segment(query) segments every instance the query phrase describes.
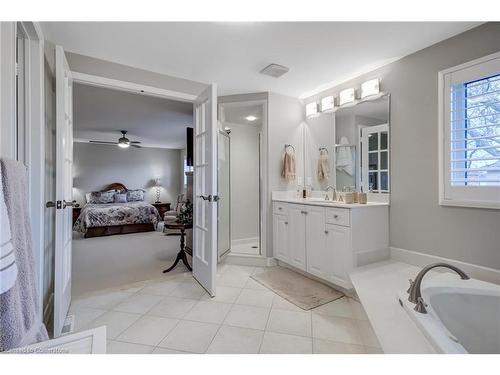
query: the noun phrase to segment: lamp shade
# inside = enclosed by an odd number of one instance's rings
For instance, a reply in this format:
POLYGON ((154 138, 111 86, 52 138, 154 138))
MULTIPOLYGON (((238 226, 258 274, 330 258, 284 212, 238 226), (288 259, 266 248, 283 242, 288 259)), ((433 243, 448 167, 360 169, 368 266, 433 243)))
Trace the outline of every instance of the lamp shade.
POLYGON ((154 183, 156 187, 161 186, 161 180, 158 176, 157 178, 154 178, 154 183))

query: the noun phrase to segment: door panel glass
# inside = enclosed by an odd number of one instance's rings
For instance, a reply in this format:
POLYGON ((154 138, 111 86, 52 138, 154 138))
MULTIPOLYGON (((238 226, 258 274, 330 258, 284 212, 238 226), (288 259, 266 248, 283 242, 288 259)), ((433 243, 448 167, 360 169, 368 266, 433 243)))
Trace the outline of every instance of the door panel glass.
POLYGON ((380 154, 380 169, 384 170, 388 169, 388 155, 387 151, 382 151, 380 154))
POLYGON ((376 152, 372 152, 374 153, 369 153, 369 170, 378 170, 378 153, 376 152))
POLYGON ((386 132, 381 132, 380 135, 380 149, 383 150, 387 150, 388 146, 388 133, 386 132))
POLYGON ((376 151, 378 148, 378 134, 376 133, 369 135, 369 145, 368 150, 371 151, 376 151))

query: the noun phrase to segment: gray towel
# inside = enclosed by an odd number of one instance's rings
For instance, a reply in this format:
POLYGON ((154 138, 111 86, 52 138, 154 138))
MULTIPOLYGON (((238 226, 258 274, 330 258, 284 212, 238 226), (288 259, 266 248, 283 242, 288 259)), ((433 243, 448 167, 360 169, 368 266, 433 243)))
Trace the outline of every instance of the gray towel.
POLYGON ((32 249, 32 241, 28 201, 27 171, 25 166, 17 161, 1 159, 2 186, 9 219, 12 238, 18 272, 18 276, 15 284, 10 290, 0 295, 0 352, 42 341, 48 339, 47 331, 38 314, 38 302, 37 289, 35 277, 36 273, 32 249))
POLYGON ((12 243, 12 238, 10 230, 10 224, 3 194, 2 182, 2 175, 0 172, 0 294, 3 294, 14 286, 17 278, 18 271, 15 258, 14 247, 12 243))

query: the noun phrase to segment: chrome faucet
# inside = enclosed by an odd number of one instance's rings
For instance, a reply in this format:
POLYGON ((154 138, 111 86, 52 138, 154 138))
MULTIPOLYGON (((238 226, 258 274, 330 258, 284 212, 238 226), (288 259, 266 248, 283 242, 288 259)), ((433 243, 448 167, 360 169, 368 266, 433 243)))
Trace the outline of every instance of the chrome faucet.
POLYGON ((456 272, 460 276, 462 280, 467 280, 471 278, 464 272, 458 268, 450 264, 444 263, 435 263, 429 265, 425 267, 419 272, 414 281, 410 280, 410 286, 407 292, 409 294, 408 301, 416 304, 414 310, 420 313, 427 313, 424 301, 421 294, 421 283, 424 276, 427 272, 434 268, 438 267, 442 267, 450 269, 456 272))
POLYGON ((329 195, 328 193, 330 189, 333 191, 332 198, 331 200, 333 201, 336 201, 337 199, 337 197, 336 188, 331 185, 330 185, 326 187, 326 193, 325 200, 330 200, 329 197, 329 195))

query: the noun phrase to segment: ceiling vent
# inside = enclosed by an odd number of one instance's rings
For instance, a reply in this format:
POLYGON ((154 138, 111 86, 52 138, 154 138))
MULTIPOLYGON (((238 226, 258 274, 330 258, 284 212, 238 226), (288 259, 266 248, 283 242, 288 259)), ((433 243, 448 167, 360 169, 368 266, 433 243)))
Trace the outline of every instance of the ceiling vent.
POLYGON ((263 68, 260 72, 261 74, 268 75, 273 77, 278 78, 283 75, 289 71, 289 68, 278 64, 271 64, 263 68))

